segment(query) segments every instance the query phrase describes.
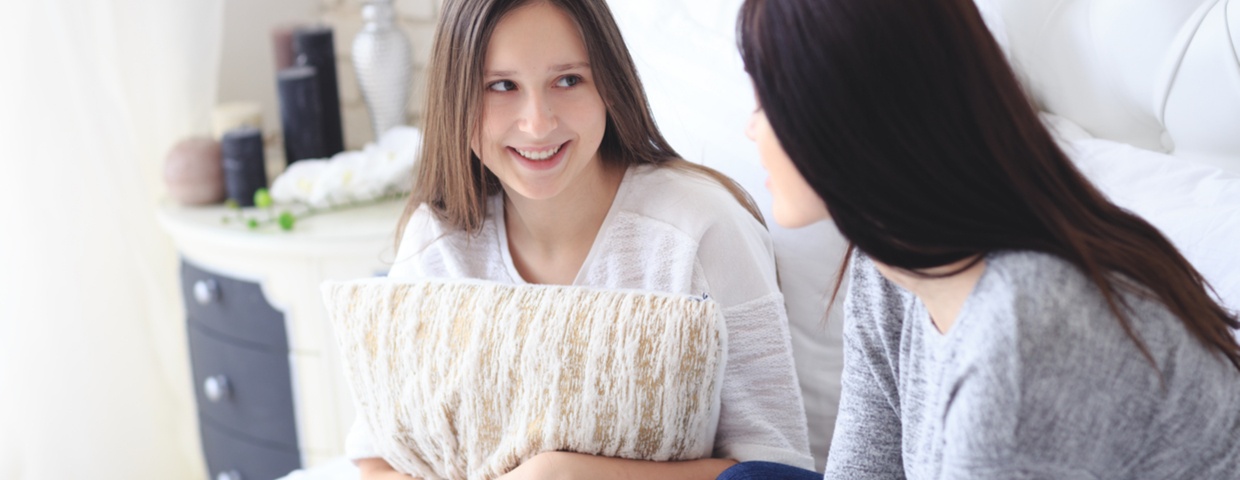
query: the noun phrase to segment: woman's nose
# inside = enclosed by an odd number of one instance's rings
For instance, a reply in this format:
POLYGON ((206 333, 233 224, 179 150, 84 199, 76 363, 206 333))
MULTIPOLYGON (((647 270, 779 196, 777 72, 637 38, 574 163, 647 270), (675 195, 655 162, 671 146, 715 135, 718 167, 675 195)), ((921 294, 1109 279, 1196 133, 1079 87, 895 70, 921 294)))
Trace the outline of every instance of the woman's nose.
POLYGON ((544 94, 532 93, 527 96, 525 104, 522 110, 521 129, 535 138, 542 138, 547 136, 558 127, 554 109, 544 94))

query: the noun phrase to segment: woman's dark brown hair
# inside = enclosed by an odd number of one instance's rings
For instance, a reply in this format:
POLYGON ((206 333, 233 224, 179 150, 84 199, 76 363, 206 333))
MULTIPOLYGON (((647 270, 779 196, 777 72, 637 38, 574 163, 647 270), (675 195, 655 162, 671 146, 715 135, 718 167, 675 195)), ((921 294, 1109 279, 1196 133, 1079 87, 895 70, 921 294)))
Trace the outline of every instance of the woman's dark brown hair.
POLYGON ((428 65, 425 116, 422 122, 424 139, 414 175, 414 189, 399 223, 396 241, 398 245, 410 217, 419 206, 426 203, 440 221, 454 228, 475 232, 480 229, 486 216, 486 198, 501 191, 499 180, 485 168, 469 146, 481 119, 481 98, 484 88, 483 72, 487 45, 496 26, 508 12, 535 1, 545 2, 562 10, 576 23, 583 39, 599 93, 606 106, 607 121, 599 152, 603 161, 613 165, 656 164, 682 169, 714 179, 728 189, 748 211, 761 221, 762 217, 749 195, 735 182, 721 173, 707 167, 681 160, 656 127, 644 90, 621 34, 604 0, 447 0, 443 4, 428 65))
POLYGON ((1042 123, 971 0, 747 0, 741 10, 738 36, 745 65, 772 129, 798 170, 824 201, 839 230, 854 246, 881 263, 910 271, 945 265, 996 250, 1023 250, 1050 253, 1074 264, 1098 286, 1121 325, 1152 364, 1153 356, 1132 328, 1120 292, 1159 299, 1179 319, 1193 336, 1240 368, 1240 349, 1230 329, 1240 328, 1236 318, 1211 297, 1206 280, 1154 226, 1107 200, 1073 165, 1042 123))

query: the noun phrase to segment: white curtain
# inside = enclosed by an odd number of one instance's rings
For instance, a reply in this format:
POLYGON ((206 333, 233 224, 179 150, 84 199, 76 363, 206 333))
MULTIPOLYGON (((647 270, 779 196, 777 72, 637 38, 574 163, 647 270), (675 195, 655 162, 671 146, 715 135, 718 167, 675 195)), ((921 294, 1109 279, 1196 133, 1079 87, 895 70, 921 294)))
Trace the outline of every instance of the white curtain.
POLYGON ((208 113, 216 98, 223 0, 40 0, 6 3, 0 10, 0 329, 0 478, 8 480, 115 479, 198 479, 206 477, 200 456, 178 285, 176 251, 153 217, 162 193, 163 154, 181 137, 207 133, 208 113))

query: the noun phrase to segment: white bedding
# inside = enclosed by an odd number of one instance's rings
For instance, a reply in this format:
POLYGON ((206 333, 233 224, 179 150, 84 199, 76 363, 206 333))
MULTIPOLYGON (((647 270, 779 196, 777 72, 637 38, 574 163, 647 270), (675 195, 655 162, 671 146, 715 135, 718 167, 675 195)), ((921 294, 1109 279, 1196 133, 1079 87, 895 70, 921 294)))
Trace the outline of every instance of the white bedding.
POLYGON ((1088 133, 1064 119, 1047 115, 1061 139, 1061 145, 1073 159, 1081 171, 1115 203, 1136 213, 1160 229, 1213 286, 1224 305, 1234 311, 1240 310, 1240 174, 1225 171, 1207 163, 1146 150, 1118 142, 1090 137, 1088 133))

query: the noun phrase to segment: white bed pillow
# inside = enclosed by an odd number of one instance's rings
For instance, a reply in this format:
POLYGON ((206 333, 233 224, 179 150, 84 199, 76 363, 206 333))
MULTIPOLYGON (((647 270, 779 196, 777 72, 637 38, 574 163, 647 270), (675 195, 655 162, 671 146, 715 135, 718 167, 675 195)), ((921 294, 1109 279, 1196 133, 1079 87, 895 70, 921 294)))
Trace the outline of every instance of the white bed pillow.
POLYGON ((343 357, 359 420, 365 422, 382 457, 399 471, 420 478, 495 478, 544 451, 569 451, 613 457, 662 461, 710 458, 718 421, 726 339, 722 313, 713 301, 666 294, 559 286, 511 285, 472 281, 378 279, 325 284, 322 291, 343 357))
POLYGON ((1158 228, 1202 274, 1214 288, 1224 306, 1234 311, 1240 311, 1240 175, 1191 159, 1146 150, 1122 143, 1093 137, 1066 118, 1044 113, 1043 120, 1057 136, 1061 146, 1085 176, 1116 204, 1137 214, 1158 228))

